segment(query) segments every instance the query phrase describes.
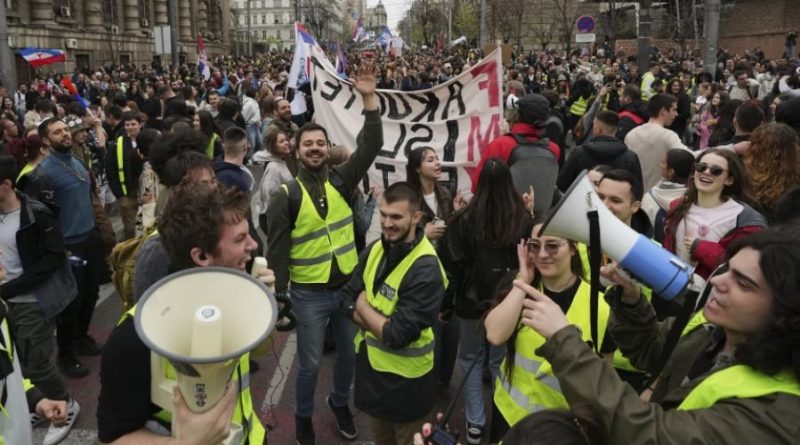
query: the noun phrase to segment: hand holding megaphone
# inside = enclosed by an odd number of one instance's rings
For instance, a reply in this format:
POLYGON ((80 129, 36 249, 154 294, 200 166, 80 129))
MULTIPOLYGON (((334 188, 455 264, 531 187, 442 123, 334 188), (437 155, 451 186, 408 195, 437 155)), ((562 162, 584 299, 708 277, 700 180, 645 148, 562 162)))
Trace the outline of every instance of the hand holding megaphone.
POLYGON ((617 262, 612 262, 599 268, 601 276, 613 284, 622 288, 623 292, 620 298, 623 303, 631 305, 637 303, 640 297, 640 284, 629 277, 629 275, 619 268, 617 262))
POLYGON ((222 443, 229 435, 231 427, 230 421, 236 404, 236 390, 229 387, 222 398, 213 408, 203 413, 195 413, 190 409, 177 386, 173 387, 174 418, 175 424, 173 428, 173 435, 181 444, 202 445, 222 443))

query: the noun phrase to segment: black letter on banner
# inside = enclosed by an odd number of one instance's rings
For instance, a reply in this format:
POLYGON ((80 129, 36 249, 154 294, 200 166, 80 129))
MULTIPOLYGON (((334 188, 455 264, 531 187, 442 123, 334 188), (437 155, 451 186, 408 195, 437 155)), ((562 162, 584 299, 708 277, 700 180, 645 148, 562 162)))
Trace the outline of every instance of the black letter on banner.
MULTIPOLYGON (((382 149, 379 151, 378 156, 390 158, 395 159, 399 150, 403 147, 407 133, 406 124, 400 122, 399 126, 400 134, 392 150, 391 151, 382 149)), ((386 146, 386 144, 383 145, 386 146)))
POLYGON ((355 93, 353 92, 353 88, 352 84, 346 83, 344 84, 347 85, 349 93, 350 93, 350 97, 344 107, 345 109, 349 110, 352 106, 355 101, 356 97, 355 93))
POLYGON ((384 189, 388 188, 390 184, 389 181, 389 173, 395 172, 395 168, 393 165, 383 164, 376 161, 374 165, 377 170, 381 171, 383 180, 383 187, 384 189))
POLYGON ((326 80, 323 85, 332 89, 332 93, 327 93, 323 91, 320 93, 323 98, 327 100, 332 102, 338 95, 342 89, 342 83, 337 81, 336 84, 334 84, 326 80))
POLYGON ((451 162, 455 160, 455 155, 456 149, 455 145, 458 138, 459 132, 458 121, 454 120, 450 120, 446 122, 447 126, 448 136, 443 148, 443 161, 447 162, 451 162))
POLYGON ((425 109, 417 116, 412 119, 413 122, 418 122, 424 119, 427 114, 427 121, 430 122, 434 121, 435 117, 435 113, 439 105, 439 100, 436 95, 430 92, 426 92, 424 96, 414 94, 410 96, 425 106, 425 109))
POLYGON ((391 94, 386 94, 386 98, 388 102, 388 108, 389 112, 387 117, 390 119, 394 119, 399 120, 404 118, 411 114, 412 110, 410 105, 403 95, 398 95, 389 93, 391 94), (400 112, 398 108, 398 100, 402 103, 404 110, 403 112, 400 112))
POLYGON ((422 124, 416 124, 411 127, 411 132, 416 132, 419 130, 427 130, 427 136, 410 137, 406 144, 404 152, 407 156, 414 147, 415 144, 422 143, 429 143, 432 139, 432 130, 429 126, 422 124))
POLYGON ((449 93, 449 97, 442 112, 441 119, 445 120, 449 118, 449 107, 452 101, 456 101, 459 109, 458 114, 462 116, 465 112, 465 106, 461 92, 462 94, 463 85, 458 81, 454 82, 448 86, 449 93))

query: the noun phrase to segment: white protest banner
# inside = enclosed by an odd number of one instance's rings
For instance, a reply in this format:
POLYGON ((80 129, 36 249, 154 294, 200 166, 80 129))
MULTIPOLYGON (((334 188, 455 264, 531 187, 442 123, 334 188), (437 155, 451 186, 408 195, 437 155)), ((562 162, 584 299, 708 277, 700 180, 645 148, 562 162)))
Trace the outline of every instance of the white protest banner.
MULTIPOLYGON (((416 147, 429 146, 436 150, 442 163, 443 181, 449 181, 453 187, 468 196, 471 185, 470 174, 477 164, 486 145, 501 134, 502 99, 501 50, 494 50, 490 55, 456 77, 431 89, 409 92, 390 90, 378 90, 383 129, 384 146, 370 170, 365 189, 376 184, 384 189, 395 182, 405 180, 406 174, 407 153, 416 147)), ((316 121, 325 127, 332 144, 356 148, 356 138, 364 123, 362 99, 350 83, 339 78, 334 71, 317 62, 315 57, 312 72, 312 93, 316 121)))

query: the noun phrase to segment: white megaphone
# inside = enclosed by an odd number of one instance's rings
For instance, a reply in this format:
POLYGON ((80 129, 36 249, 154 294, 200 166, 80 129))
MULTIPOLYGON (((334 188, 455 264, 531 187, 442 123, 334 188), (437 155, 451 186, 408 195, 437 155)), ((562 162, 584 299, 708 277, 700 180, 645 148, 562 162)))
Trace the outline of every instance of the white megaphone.
POLYGON ((587 212, 592 209, 597 209, 600 231, 600 244, 602 252, 616 262, 636 279, 650 286, 656 294, 667 300, 672 300, 682 293, 692 281, 693 267, 680 258, 659 246, 646 237, 636 232, 613 215, 607 208, 594 190, 585 170, 573 183, 559 202, 553 209, 540 231, 540 235, 549 235, 571 239, 589 245, 590 229, 587 212))
MULTIPOLYGON (((223 396, 231 380, 232 375, 241 357, 264 341, 275 327, 277 315, 277 303, 263 283, 239 271, 227 268, 208 267, 188 269, 165 277, 150 287, 136 306, 135 327, 139 336, 151 351, 151 401, 173 414, 172 389, 176 382, 191 411, 201 413, 211 409, 223 396), (167 376, 167 360, 175 370, 175 380, 167 376)), ((232 424, 229 436, 223 443, 240 443, 243 433, 242 426, 232 424)), ((173 435, 176 426, 173 415, 173 435)))

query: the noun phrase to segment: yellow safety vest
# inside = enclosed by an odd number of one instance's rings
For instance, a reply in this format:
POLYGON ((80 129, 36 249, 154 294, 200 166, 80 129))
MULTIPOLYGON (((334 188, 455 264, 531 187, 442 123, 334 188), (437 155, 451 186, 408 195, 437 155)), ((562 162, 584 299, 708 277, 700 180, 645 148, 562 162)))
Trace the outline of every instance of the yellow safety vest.
POLYGON ((642 100, 646 102, 654 95, 653 92, 654 90, 652 86, 655 81, 655 77, 654 74, 648 71, 643 75, 642 80, 640 87, 642 100), (650 86, 646 86, 649 82, 650 86))
MULTIPOLYGON (((259 445, 265 443, 266 431, 254 411, 250 390, 249 353, 245 353, 239 360, 239 365, 233 375, 234 380, 238 380, 241 375, 241 381, 238 385, 239 389, 239 400, 236 404, 231 422, 237 425, 243 426, 244 433, 240 444, 259 445)), ((166 358, 160 357, 164 364, 166 377, 170 379, 176 379, 176 371, 166 358)), ((153 415, 156 419, 168 424, 172 421, 172 414, 168 411, 163 409, 153 415)), ((119 326, 126 318, 134 316, 136 305, 125 312, 118 322, 119 326)))
POLYGON ((212 133, 212 135, 207 146, 206 151, 206 155, 208 158, 213 160, 214 156, 214 152, 215 144, 218 139, 218 135, 216 133, 212 133))
POLYGON ((586 113, 588 102, 588 98, 579 97, 571 106, 569 112, 573 115, 578 116, 582 116, 586 113))
MULTIPOLYGON (((532 329, 520 324, 517 335, 514 362, 511 374, 511 383, 507 378, 508 361, 506 357, 501 365, 501 374, 495 385, 494 402, 508 424, 512 426, 529 414, 546 409, 568 409, 569 405, 562 392, 559 382, 553 373, 551 364, 536 354, 535 350, 544 344, 546 339, 532 329)), ((590 285, 582 280, 566 316, 568 321, 579 328, 584 341, 591 341, 590 316, 590 285)), ((608 321, 610 308, 601 296, 598 308, 598 342, 602 344, 608 321)))
POLYGON ((123 146, 123 138, 121 135, 117 140, 116 151, 116 155, 118 167, 118 175, 121 188, 123 196, 128 196, 127 187, 125 181, 124 165, 123 146))
MULTIPOLYGON (((362 343, 366 344, 370 366, 377 371, 391 373, 408 378, 418 378, 433 370, 434 350, 434 335, 431 326, 422 330, 418 339, 401 349, 390 348, 384 344, 371 332, 364 330, 359 331, 354 339, 356 353, 358 353, 362 343)), ((402 297, 399 293, 400 287, 407 272, 418 259, 425 256, 436 256, 445 289, 448 285, 444 269, 439 261, 434 247, 426 236, 419 242, 392 271, 381 285, 377 294, 373 290, 373 284, 380 264, 384 255, 382 241, 375 242, 370 251, 363 274, 363 280, 365 284, 366 300, 371 307, 386 317, 392 317, 397 303, 402 297)))
POLYGON ((733 398, 755 398, 777 393, 784 393, 800 397, 800 383, 792 370, 786 369, 774 376, 770 376, 745 365, 734 365, 714 373, 704 380, 690 392, 677 409, 685 411, 709 408, 721 400, 733 398))
MULTIPOLYGON (((347 202, 330 182, 326 180, 324 185, 328 208, 327 217, 323 220, 320 216, 301 180, 296 180, 302 193, 300 208, 291 233, 290 265, 289 269, 291 281, 297 283, 325 283, 329 281, 334 256, 342 273, 350 274, 358 263, 358 256, 356 251, 352 211, 347 202)), ((281 187, 288 195, 288 188, 285 184, 281 187)))
POLYGON ((15 182, 19 182, 19 181, 22 177, 35 170, 36 166, 30 163, 27 163, 23 168, 18 175, 15 182))

